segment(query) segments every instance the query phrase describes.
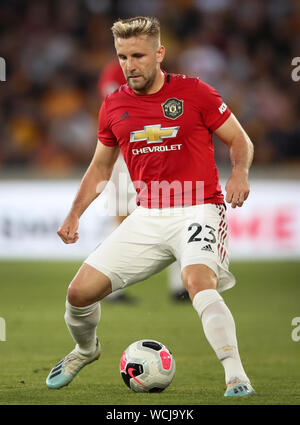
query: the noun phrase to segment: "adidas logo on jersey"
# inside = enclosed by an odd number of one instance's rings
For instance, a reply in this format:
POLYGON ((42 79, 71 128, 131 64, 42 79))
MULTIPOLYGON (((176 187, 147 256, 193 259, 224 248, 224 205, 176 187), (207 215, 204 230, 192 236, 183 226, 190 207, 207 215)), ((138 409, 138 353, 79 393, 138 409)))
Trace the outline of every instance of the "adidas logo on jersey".
POLYGON ((127 111, 121 115, 120 120, 127 119, 125 118, 130 118, 130 116, 128 112, 127 111))
POLYGON ((214 252, 212 249, 211 245, 209 244, 207 245, 205 245, 205 246, 200 249, 202 250, 212 252, 214 252))

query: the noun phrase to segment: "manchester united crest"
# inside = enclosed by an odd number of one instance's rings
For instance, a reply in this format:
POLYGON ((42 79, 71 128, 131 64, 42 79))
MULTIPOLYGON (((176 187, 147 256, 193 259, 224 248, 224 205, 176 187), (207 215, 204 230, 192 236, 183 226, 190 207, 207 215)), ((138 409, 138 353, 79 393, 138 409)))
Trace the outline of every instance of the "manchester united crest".
POLYGON ((179 100, 176 98, 171 98, 166 100, 162 105, 163 112, 166 118, 175 119, 182 115, 183 113, 183 100, 179 100))

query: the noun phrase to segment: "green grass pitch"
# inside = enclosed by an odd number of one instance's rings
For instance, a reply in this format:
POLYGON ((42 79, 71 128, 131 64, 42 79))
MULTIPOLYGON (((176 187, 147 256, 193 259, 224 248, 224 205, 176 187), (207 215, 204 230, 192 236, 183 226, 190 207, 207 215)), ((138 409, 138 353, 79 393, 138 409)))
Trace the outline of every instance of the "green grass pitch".
POLYGON ((0 316, 6 320, 6 341, 0 341, 0 405, 65 405, 69 404, 124 405, 145 405, 266 404, 300 404, 300 343, 292 340, 292 318, 300 316, 300 262, 232 262, 231 269, 237 279, 237 285, 222 294, 236 321, 240 353, 246 370, 258 394, 244 398, 223 398, 225 386, 223 369, 204 336, 201 323, 190 302, 176 303, 170 301, 165 271, 127 289, 137 300, 135 305, 114 305, 102 302, 102 319, 97 331, 102 344, 102 354, 100 360, 84 368, 69 386, 59 390, 49 390, 45 384, 45 379, 51 367, 73 348, 74 344, 64 323, 65 297, 68 284, 79 267, 79 263, 49 262, 0 262, 0 316), (173 382, 164 392, 157 394, 134 393, 125 386, 119 374, 119 360, 124 349, 133 341, 146 338, 156 339, 164 343, 172 351, 176 361, 176 373, 173 382))

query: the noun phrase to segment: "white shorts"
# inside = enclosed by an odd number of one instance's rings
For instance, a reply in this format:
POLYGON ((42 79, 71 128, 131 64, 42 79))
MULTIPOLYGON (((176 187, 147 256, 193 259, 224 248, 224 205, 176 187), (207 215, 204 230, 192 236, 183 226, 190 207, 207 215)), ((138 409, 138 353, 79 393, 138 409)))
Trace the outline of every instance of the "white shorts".
POLYGON ((108 238, 89 255, 85 262, 101 272, 110 278, 113 291, 148 278, 176 260, 178 260, 182 270, 185 266, 195 264, 204 264, 211 268, 218 277, 218 291, 221 292, 235 285, 235 277, 228 271, 229 262, 227 250, 227 223, 225 206, 221 204, 203 204, 194 206, 157 209, 149 209, 141 207, 137 207, 108 238))

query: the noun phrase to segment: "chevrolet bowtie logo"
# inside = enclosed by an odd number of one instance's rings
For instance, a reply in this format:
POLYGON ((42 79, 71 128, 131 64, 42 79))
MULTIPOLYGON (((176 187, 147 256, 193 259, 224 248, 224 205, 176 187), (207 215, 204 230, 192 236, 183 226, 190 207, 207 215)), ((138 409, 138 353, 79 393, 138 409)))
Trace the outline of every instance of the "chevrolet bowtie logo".
POLYGON ((160 124, 156 125, 144 126, 144 130, 130 132, 130 142, 137 142, 146 140, 148 144, 149 143, 159 143, 163 142, 163 138, 175 138, 179 129, 179 126, 173 127, 161 128, 160 124))

